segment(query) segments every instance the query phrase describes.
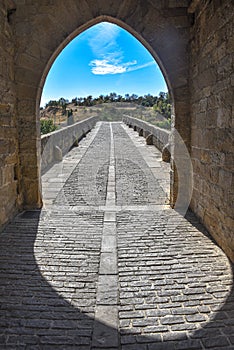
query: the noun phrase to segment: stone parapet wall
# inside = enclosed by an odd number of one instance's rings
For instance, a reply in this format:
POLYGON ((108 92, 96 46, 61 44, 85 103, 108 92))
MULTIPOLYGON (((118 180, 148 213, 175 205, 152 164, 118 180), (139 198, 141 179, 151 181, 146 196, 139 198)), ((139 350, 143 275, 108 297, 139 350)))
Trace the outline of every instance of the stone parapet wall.
POLYGON ((233 26, 234 20, 234 6, 232 0, 224 0, 222 1, 199 1, 194 13, 194 24, 191 30, 191 64, 190 71, 191 93, 191 154, 194 172, 194 187, 191 205, 192 209, 199 217, 214 238, 234 262, 234 236, 233 197, 234 179, 233 175, 234 165, 233 132, 234 72, 233 68, 234 38, 233 26))
POLYGON ((163 148, 169 143, 169 139, 170 133, 168 130, 162 129, 142 120, 125 115, 123 118, 123 122, 128 125, 128 126, 133 128, 137 131, 138 131, 139 135, 143 136, 146 138, 151 135, 152 135, 152 142, 150 142, 154 145, 162 152, 163 148))
POLYGON ((42 157, 41 164, 41 169, 43 173, 55 162, 61 160, 62 156, 66 154, 71 148, 75 144, 77 145, 80 139, 82 139, 95 125, 98 120, 98 117, 90 117, 90 118, 66 127, 48 134, 41 136, 41 153, 42 157))

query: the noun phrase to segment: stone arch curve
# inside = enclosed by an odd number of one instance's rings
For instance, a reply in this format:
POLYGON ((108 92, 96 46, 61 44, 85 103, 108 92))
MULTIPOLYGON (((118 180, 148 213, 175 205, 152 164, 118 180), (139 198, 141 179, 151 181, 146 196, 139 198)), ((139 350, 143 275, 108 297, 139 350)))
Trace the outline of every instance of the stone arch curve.
POLYGON ((131 27, 125 23, 118 19, 114 18, 110 16, 103 15, 95 18, 91 20, 84 25, 78 28, 65 39, 54 52, 47 63, 45 68, 38 88, 37 97, 37 102, 40 101, 41 96, 45 82, 47 76, 54 62, 59 55, 68 44, 79 35, 86 30, 99 23, 103 22, 107 22, 115 24, 124 29, 132 35, 149 51, 156 62, 160 68, 168 87, 169 91, 173 99, 173 90, 171 86, 170 79, 170 72, 167 72, 157 54, 150 45, 146 41, 141 35, 141 34, 137 32, 131 27))
MULTIPOLYGON (((174 102, 173 114, 177 116, 173 121, 174 125, 189 149, 190 143, 190 137, 188 71, 188 54, 187 50, 189 38, 189 21, 186 5, 174 5, 168 6, 167 2, 141 1, 126 0, 121 3, 104 0, 95 2, 91 0, 81 1, 70 0, 66 2, 44 1, 35 0, 31 6, 25 0, 17 4, 13 22, 16 46, 15 59, 15 73, 17 104, 16 112, 19 123, 18 131, 19 159, 17 175, 18 179, 18 205, 22 208, 33 208, 42 206, 41 195, 40 172, 40 128, 38 115, 40 98, 46 76, 54 60, 66 45, 76 36, 93 25, 102 21, 108 21, 123 27, 138 39, 152 55, 159 65, 164 75, 174 102)), ((177 185, 172 185, 172 202, 176 200, 177 190, 177 185)), ((172 184, 176 184, 176 175, 172 172, 172 184)))

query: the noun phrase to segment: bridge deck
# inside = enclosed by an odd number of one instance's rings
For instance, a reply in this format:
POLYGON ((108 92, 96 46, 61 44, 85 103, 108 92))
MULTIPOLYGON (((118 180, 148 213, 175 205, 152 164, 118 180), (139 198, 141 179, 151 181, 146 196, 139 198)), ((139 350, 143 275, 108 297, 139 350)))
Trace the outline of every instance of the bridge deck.
POLYGON ((225 255, 216 245, 190 212, 185 219, 168 207, 169 173, 168 165, 161 162, 159 152, 152 146, 146 146, 141 138, 121 123, 99 123, 77 148, 73 148, 64 158, 63 162, 56 164, 42 177, 44 201, 44 208, 40 211, 28 211, 18 215, 0 236, 0 349, 75 349, 79 350, 98 349, 147 350, 170 349, 234 349, 234 324, 233 269, 225 255))

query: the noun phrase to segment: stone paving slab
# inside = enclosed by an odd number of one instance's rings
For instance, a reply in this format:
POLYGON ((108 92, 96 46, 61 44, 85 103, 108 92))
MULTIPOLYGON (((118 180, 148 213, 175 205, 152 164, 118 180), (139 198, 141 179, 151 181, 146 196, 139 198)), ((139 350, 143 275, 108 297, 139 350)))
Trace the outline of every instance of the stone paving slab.
POLYGON ((25 212, 17 216, 0 236, 0 349, 56 349, 96 350, 100 349, 145 350, 234 349, 234 306, 233 267, 222 251, 217 247, 192 213, 188 212, 185 219, 168 207, 169 173, 168 165, 161 162, 160 152, 153 147, 145 145, 145 140, 121 123, 98 123, 97 127, 75 148, 66 155, 61 163, 55 165, 42 177, 45 206, 42 210, 25 212))
MULTIPOLYGON (((138 344, 159 343, 170 342, 170 348, 180 348, 179 342, 192 348, 200 349, 209 348, 208 343, 215 333, 218 347, 230 348, 232 340, 225 335, 228 325, 233 325, 234 318, 232 288, 232 269, 224 254, 210 239, 203 231, 202 227, 197 223, 198 227, 169 210, 159 213, 145 212, 140 217, 138 212, 119 212, 117 217, 118 239, 118 263, 120 290, 120 303, 119 310, 121 341, 124 350, 130 348, 130 344, 134 344, 138 350, 138 344), (225 300, 230 300, 230 311, 221 311, 225 300)), ((190 213, 191 219, 195 219, 190 213)))

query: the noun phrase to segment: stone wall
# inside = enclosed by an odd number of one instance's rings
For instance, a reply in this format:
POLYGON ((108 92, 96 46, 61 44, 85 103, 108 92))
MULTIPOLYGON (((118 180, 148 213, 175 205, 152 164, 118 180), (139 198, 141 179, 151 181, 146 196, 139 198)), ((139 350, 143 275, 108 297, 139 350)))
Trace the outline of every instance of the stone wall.
POLYGON ((233 131, 234 74, 233 65, 234 41, 234 8, 232 0, 224 0, 222 1, 199 1, 194 9, 194 24, 191 30, 191 64, 190 71, 191 93, 191 151, 194 173, 194 186, 191 207, 205 225, 214 238, 234 262, 234 246, 233 193, 234 183, 233 172, 234 168, 233 131))
POLYGON ((16 212, 17 202, 17 193, 18 161, 18 139, 16 125, 16 112, 15 105, 16 99, 14 81, 14 48, 12 28, 10 23, 11 19, 10 12, 12 9, 12 2, 3 0, 0 7, 0 227, 6 223, 9 218, 16 212))
POLYGON ((79 140, 83 138, 95 125, 98 119, 97 117, 92 117, 82 121, 45 135, 41 136, 41 148, 42 160, 41 169, 43 173, 56 161, 61 160, 61 157, 67 153, 71 148, 74 144, 78 145, 79 140))
POLYGON ((146 138, 152 135, 152 139, 151 144, 155 145, 161 152, 163 149, 169 142, 170 131, 163 129, 162 129, 142 120, 128 116, 124 116, 123 118, 123 122, 129 126, 135 129, 139 134, 140 135, 145 137, 146 138))
POLYGON ((189 207, 192 195, 193 181, 193 169, 190 154, 184 141, 174 127, 171 131, 160 128, 141 120, 127 116, 124 116, 123 121, 128 125, 138 132, 140 136, 145 136, 147 144, 154 145, 162 152, 162 160, 170 163, 171 166, 170 171, 170 182, 174 177, 174 169, 176 169, 176 174, 178 179, 177 183, 170 187, 170 205, 178 212, 182 215, 185 215, 189 207), (175 185, 177 186, 176 193, 176 201, 174 201, 173 192, 175 185))

